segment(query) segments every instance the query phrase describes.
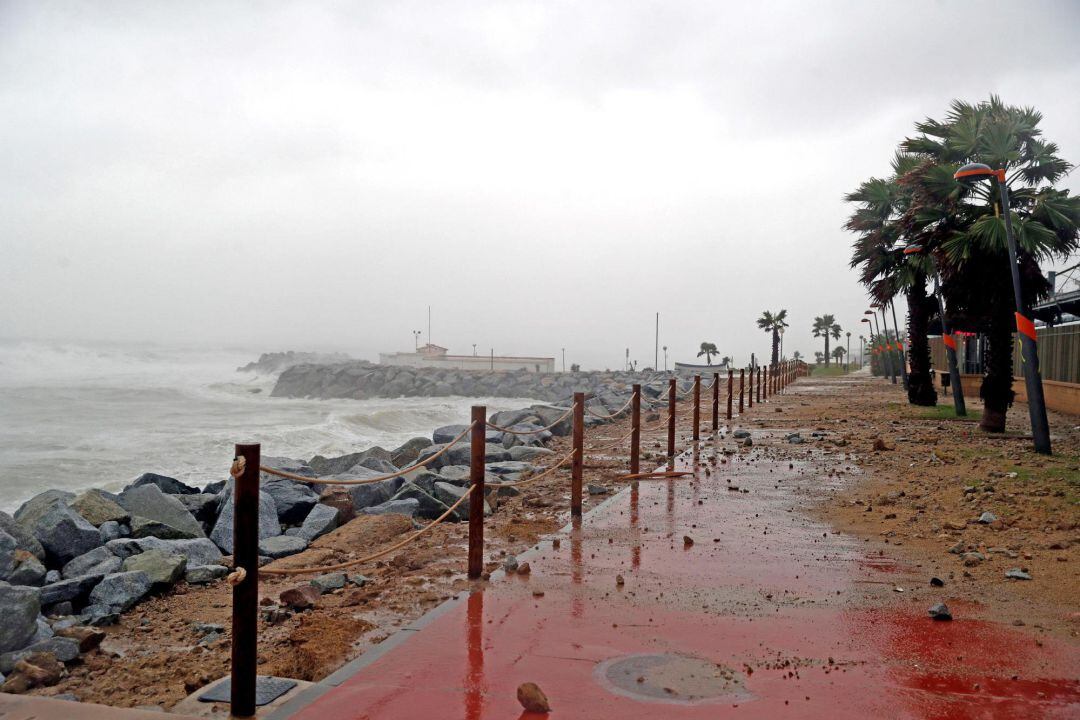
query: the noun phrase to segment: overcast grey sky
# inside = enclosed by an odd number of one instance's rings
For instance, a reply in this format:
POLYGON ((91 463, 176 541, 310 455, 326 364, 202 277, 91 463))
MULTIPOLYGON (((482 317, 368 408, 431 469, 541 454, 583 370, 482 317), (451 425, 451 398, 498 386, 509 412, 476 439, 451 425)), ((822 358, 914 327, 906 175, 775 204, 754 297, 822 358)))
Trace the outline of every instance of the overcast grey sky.
MULTIPOLYGON (((434 306, 434 341, 455 351, 559 356, 588 367, 621 367, 626 346, 642 366, 653 364, 654 312, 661 312, 661 339, 675 359, 690 359, 703 339, 742 362, 769 344, 753 322, 763 309, 788 308, 792 326, 784 347, 812 354, 811 319, 828 311, 856 335, 866 296, 847 267, 852 238, 840 228, 848 210, 841 196, 868 176, 885 174, 895 145, 924 116, 940 117, 953 97, 976 101, 993 94, 1043 110, 1045 133, 1073 163, 1080 162, 1080 2, 1056 2, 491 2, 0 2, 0 337, 246 346, 254 350, 336 348, 366 356, 408 348, 434 306)), ((1076 172, 1064 184, 1080 189, 1076 172)))

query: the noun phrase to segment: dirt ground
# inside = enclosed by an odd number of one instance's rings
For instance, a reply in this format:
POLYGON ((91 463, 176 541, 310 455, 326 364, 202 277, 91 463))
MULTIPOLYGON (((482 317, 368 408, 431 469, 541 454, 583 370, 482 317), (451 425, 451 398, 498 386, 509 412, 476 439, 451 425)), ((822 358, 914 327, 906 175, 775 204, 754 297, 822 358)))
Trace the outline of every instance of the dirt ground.
MULTIPOLYGON (((822 473, 840 473, 848 480, 838 492, 823 494, 808 486, 806 510, 822 516, 838 530, 878 545, 889 555, 948 582, 950 595, 983 616, 1032 626, 1032 631, 1076 638, 1080 627, 1080 417, 1051 416, 1056 455, 1048 458, 1034 454, 1021 434, 1027 417, 1023 405, 1011 410, 1006 437, 986 437, 971 420, 949 419, 943 409, 909 407, 901 390, 879 379, 851 378, 803 379, 787 393, 749 411, 735 426, 755 429, 755 442, 791 459, 813 458, 822 473), (1025 568, 1032 581, 1005 579, 1006 569, 1025 568), (982 560, 949 552, 950 548, 979 552, 982 560), (805 444, 789 444, 786 434, 798 430, 805 444), (998 518, 985 526, 976 520, 986 510, 998 518)), ((260 674, 319 680, 445 600, 465 590, 466 524, 447 523, 387 559, 349 570, 369 578, 363 588, 352 585, 323 596, 315 609, 271 622, 262 617, 259 624, 260 674)), ((150 706, 168 709, 198 688, 229 672, 230 589, 223 581, 207 587, 182 586, 127 613, 98 650, 87 655, 59 685, 35 691, 42 694, 71 693, 82 700, 125 707, 150 706), (220 638, 203 641, 208 632, 197 623, 224 625, 220 638)), ((518 554, 569 520, 569 469, 523 488, 519 497, 504 498, 485 525, 487 568, 493 571, 507 554, 518 554)), ((278 562, 278 566, 328 564, 366 555, 399 540, 414 527, 402 516, 362 516, 315 542, 305 553, 278 562)), ((615 476, 626 469, 628 420, 587 430, 585 483, 616 490, 623 484, 615 476)), ((660 416, 647 412, 642 468, 661 455, 664 433, 660 416)), ((263 577, 261 596, 269 602, 304 578, 263 577)), ((688 443, 689 412, 680 412, 679 447, 688 443)), ((585 493, 585 510, 609 496, 585 493)), ((558 438, 552 448, 565 454, 570 439, 558 438)), ((703 409, 702 426, 708 426, 709 410, 703 409)))

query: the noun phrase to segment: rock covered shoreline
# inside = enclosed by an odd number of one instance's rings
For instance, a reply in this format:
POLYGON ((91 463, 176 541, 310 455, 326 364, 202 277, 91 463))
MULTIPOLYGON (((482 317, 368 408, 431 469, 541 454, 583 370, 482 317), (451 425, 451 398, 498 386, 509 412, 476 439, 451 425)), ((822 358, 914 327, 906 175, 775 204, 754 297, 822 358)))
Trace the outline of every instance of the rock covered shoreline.
MULTIPOLYGON (((102 630, 148 597, 169 592, 176 584, 200 585, 222 581, 233 562, 233 487, 231 477, 196 488, 164 475, 146 472, 117 494, 93 488, 80 494, 48 489, 25 502, 13 515, 0 514, 0 692, 23 692, 36 686, 56 684, 64 675, 66 663, 79 662, 81 654, 93 651, 105 636, 102 630)), ((318 366, 298 365, 284 371, 278 387, 297 387, 296 378, 330 378, 328 385, 319 381, 320 392, 328 392, 363 368, 381 375, 383 392, 440 393, 447 388, 476 395, 541 396, 558 401, 492 414, 491 423, 530 434, 521 435, 488 430, 484 449, 487 478, 510 482, 523 479, 550 462, 553 451, 546 447, 552 437, 571 434, 570 418, 556 422, 571 405, 573 391, 587 391, 587 406, 608 415, 625 405, 633 382, 643 383, 643 406, 648 407, 666 391, 667 374, 585 373, 558 376, 517 373, 459 373, 470 377, 455 377, 445 371, 381 372, 381 366, 353 362, 318 366)), ((262 564, 304 551, 310 542, 360 515, 402 514, 421 524, 442 514, 463 494, 468 484, 470 448, 467 438, 433 461, 402 476, 355 486, 302 483, 262 473, 259 512, 259 550, 262 564)), ((453 425, 435 429, 430 437, 415 437, 394 450, 375 447, 337 457, 315 456, 309 459, 263 457, 263 464, 313 478, 346 480, 369 478, 391 473, 435 455, 467 426, 453 425)), ((485 513, 497 512, 500 499, 519 491, 506 487, 487 491, 485 513)), ((468 505, 457 508, 452 519, 467 519, 468 505)), ((587 426, 606 422, 587 413, 587 426)))

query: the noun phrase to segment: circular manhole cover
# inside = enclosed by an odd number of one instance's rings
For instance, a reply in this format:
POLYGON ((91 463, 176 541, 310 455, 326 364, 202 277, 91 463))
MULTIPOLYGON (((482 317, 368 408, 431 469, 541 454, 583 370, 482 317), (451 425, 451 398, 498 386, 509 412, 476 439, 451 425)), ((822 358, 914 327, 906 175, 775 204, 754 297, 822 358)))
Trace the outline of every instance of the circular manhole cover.
POLYGON ((595 671, 598 682, 611 692, 640 700, 681 704, 695 704, 713 701, 745 701, 754 697, 745 687, 742 674, 724 666, 694 656, 672 653, 661 654, 639 654, 610 659, 599 664, 595 671))

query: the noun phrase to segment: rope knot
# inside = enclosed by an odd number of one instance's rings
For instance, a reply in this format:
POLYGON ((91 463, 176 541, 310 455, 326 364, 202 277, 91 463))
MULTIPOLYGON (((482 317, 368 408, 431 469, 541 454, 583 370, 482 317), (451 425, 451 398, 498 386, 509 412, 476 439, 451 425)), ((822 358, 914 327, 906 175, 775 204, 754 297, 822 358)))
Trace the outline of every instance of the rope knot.
POLYGON ((235 479, 239 479, 244 472, 246 467, 246 458, 242 456, 234 458, 234 460, 230 469, 230 475, 235 479))
POLYGON ((245 580, 247 576, 247 572, 245 568, 241 567, 237 567, 234 571, 228 574, 226 578, 228 584, 233 587, 237 586, 245 580))

